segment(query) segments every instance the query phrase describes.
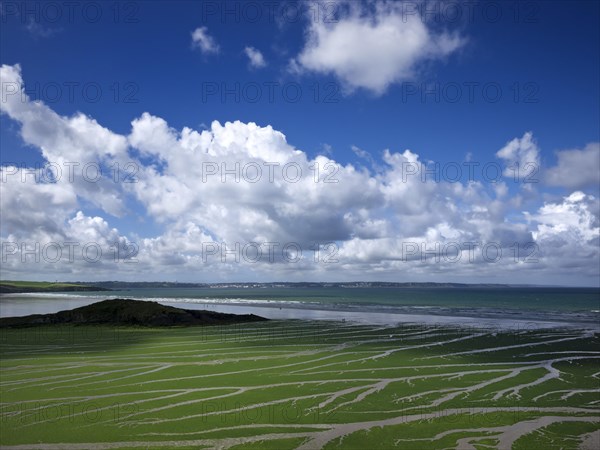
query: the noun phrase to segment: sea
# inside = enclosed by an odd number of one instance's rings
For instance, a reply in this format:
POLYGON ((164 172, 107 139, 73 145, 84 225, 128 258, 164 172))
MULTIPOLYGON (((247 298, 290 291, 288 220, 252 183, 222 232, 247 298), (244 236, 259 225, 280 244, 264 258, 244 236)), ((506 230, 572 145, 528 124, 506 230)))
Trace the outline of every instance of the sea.
POLYGON ((51 313, 87 305, 104 299, 123 298, 152 301, 187 309, 202 309, 227 313, 254 314, 271 319, 289 319, 339 321, 380 325, 394 325, 408 323, 420 323, 432 325, 450 325, 505 329, 513 329, 570 327, 600 331, 600 288, 523 287, 328 287, 249 287, 225 288, 221 287, 201 288, 167 287, 162 288, 134 287, 122 290, 88 292, 0 294, 0 317, 20 316, 51 313))

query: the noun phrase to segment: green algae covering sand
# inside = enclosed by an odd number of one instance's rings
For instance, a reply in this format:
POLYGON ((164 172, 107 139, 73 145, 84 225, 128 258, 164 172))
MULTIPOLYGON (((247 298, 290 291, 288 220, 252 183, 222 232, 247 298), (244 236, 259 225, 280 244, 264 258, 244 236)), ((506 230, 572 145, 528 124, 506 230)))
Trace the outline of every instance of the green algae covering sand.
POLYGON ((598 334, 574 329, 496 331, 406 324, 395 328, 338 323, 295 321, 273 321, 221 326, 182 328, 151 328, 65 325, 1 330, 1 413, 0 442, 2 448, 45 449, 163 448, 284 449, 366 449, 554 449, 597 448, 600 431, 600 341, 598 334))

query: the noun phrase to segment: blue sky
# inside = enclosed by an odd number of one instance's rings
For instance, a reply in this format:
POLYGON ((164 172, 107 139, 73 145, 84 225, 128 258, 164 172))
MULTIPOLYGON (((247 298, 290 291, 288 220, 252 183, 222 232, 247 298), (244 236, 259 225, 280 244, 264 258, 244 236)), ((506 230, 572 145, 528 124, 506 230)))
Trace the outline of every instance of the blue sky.
MULTIPOLYGON (((140 256, 160 240, 183 236, 193 226, 213 240, 246 243, 257 239, 300 242, 302 246, 321 236, 320 228, 332 228, 328 236, 348 259, 328 268, 267 263, 263 265, 216 264, 218 276, 227 279, 342 279, 349 278, 496 281, 512 281, 515 267, 489 271, 466 265, 426 263, 398 274, 397 255, 374 250, 372 246, 391 247, 386 239, 432 243, 471 239, 503 243, 505 231, 522 244, 535 240, 547 254, 524 278, 543 284, 559 281, 566 284, 596 284, 598 272, 598 168, 600 49, 598 2, 526 2, 515 5, 511 2, 448 3, 380 2, 201 2, 74 3, 73 7, 2 1, 1 64, 19 70, 4 73, 0 136, 2 165, 27 167, 70 156, 64 145, 28 113, 19 113, 4 94, 9 83, 24 85, 28 99, 20 105, 39 100, 65 121, 79 113, 124 141, 119 161, 138 164, 145 191, 171 189, 175 198, 192 195, 198 198, 186 204, 186 214, 167 208, 172 199, 146 199, 140 189, 117 185, 108 193, 123 204, 119 213, 74 182, 69 185, 77 199, 62 202, 64 215, 42 217, 33 229, 24 229, 15 207, 25 194, 24 182, 12 187, 13 169, 4 184, 2 242, 43 242, 74 235, 68 224, 81 212, 82 230, 97 217, 121 239, 140 244, 140 256), (212 121, 254 123, 266 132, 231 129, 229 133, 259 133, 265 155, 248 150, 238 162, 267 161, 269 144, 284 152, 302 151, 308 164, 321 154, 340 167, 341 176, 351 169, 362 173, 360 180, 348 175, 347 184, 376 183, 375 194, 355 204, 329 185, 316 194, 314 207, 324 215, 295 230, 300 214, 283 212, 301 206, 307 191, 234 191, 239 185, 214 186, 214 192, 201 183, 192 189, 193 174, 178 172, 177 148, 157 150, 152 143, 133 139, 132 120, 147 132, 160 125, 144 117, 161 118, 177 140, 184 127, 216 136, 212 121), (406 149, 421 162, 497 164, 504 168, 516 162, 534 163, 539 170, 538 183, 513 182, 504 175, 506 193, 498 195, 498 183, 487 183, 476 169, 476 187, 463 177, 460 183, 418 183, 396 199, 393 171, 385 150, 410 162, 406 149), (218 207, 229 209, 229 217, 254 210, 260 217, 239 235, 205 212, 218 207), (469 223, 429 211, 440 199, 465 210, 452 212, 469 223), (285 192, 288 196, 272 207, 255 200, 285 192), (271 131, 285 134, 286 149, 263 135, 271 131), (414 230, 404 224, 420 207, 433 217, 412 220, 414 230), (587 239, 585 248, 573 248, 567 236, 587 239), (264 63, 252 67, 249 52, 261 53, 264 63), (240 204, 218 198, 226 193, 245 200, 240 204), (169 168, 158 175, 146 173, 153 165, 169 168), (241 97, 221 96, 223 89, 237 89, 241 97), (478 214, 495 201, 483 223, 478 214), (250 101, 257 85, 263 93, 258 101, 250 101), (500 157, 496 154, 515 139, 515 144, 500 157), (425 85, 439 93, 423 95, 425 85), (381 226, 375 235, 363 231, 381 226), (285 100, 299 92, 299 101, 285 100), (261 20, 251 20, 260 11, 261 20)), ((143 261, 122 273, 122 277, 197 279, 202 247, 153 256, 179 261, 170 268, 143 261)), ((41 279, 57 270, 69 279, 117 277, 113 268, 97 265, 23 264, 19 258, 10 268, 12 278, 38 271, 41 279)), ((107 164, 103 150, 87 152, 81 143, 81 154, 107 164)), ((33 186, 31 205, 40 199, 39 186, 33 186)), ((214 153, 224 159, 243 148, 214 153)), ((62 137, 75 132, 67 125, 62 137)))

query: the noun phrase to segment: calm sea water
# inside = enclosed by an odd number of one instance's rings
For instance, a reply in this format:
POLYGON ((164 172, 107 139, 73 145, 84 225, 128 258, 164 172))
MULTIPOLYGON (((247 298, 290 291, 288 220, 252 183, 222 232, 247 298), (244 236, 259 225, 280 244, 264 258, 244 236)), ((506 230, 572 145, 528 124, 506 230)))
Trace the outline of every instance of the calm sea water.
POLYGON ((502 326, 527 323, 541 326, 566 325, 600 329, 600 290, 595 288, 359 288, 319 287, 313 288, 138 288, 118 291, 39 294, 6 294, 0 296, 0 316, 4 317, 53 312, 78 307, 109 298, 128 298, 157 301, 161 303, 191 309, 207 309, 224 312, 243 313, 252 313, 271 318, 283 318, 345 320, 374 323, 425 322, 491 325, 502 326))

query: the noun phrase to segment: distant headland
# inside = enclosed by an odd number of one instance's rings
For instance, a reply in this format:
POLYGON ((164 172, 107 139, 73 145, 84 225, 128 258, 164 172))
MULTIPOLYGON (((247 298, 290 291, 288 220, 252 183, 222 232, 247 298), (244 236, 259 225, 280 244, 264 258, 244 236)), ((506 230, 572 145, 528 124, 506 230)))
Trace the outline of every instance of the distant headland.
POLYGON ((38 314, 21 317, 10 317, 0 318, 0 327, 27 327, 43 325, 69 324, 80 325, 152 326, 190 326, 230 324, 248 322, 264 321, 269 320, 252 314, 228 314, 202 310, 189 310, 163 305, 150 301, 123 299, 111 299, 102 301, 70 310, 61 311, 53 314, 38 314))
POLYGON ((467 283, 441 282, 395 282, 373 281, 327 282, 233 282, 207 283, 179 282, 160 281, 144 282, 114 281, 82 282, 77 281, 65 283, 58 282, 6 281, 0 281, 0 293, 66 292, 79 291, 100 291, 123 290, 142 288, 185 288, 224 289, 231 288, 235 289, 242 288, 250 289, 263 288, 464 288, 497 288, 534 287, 534 285, 517 285, 486 283, 473 284, 467 283))

